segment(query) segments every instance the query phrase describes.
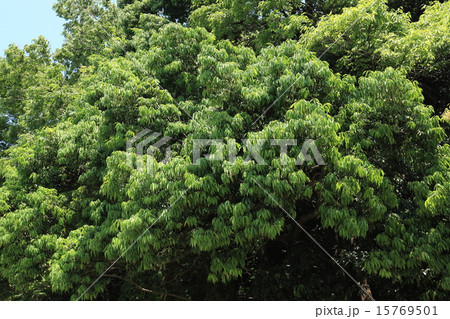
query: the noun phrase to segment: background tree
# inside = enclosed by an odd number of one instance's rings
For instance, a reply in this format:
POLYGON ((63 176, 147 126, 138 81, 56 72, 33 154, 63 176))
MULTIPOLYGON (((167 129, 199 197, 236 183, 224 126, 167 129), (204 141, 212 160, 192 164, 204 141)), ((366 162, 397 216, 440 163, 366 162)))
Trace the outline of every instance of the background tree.
POLYGON ((111 43, 117 46, 116 42, 109 42, 116 37, 120 37, 119 30, 117 23, 117 7, 109 0, 58 0, 53 7, 58 16, 66 20, 63 33, 65 39, 62 48, 58 49, 54 58, 66 67, 66 72, 68 77, 77 77, 80 67, 85 66, 89 64, 88 59, 90 55, 97 54, 106 54, 115 48, 108 50, 106 43, 111 43))
POLYGON ((64 80, 61 74, 64 68, 60 65, 53 62, 48 42, 41 36, 21 50, 16 46, 10 46, 5 52, 5 57, 0 59, 0 142, 0 151, 16 143, 19 134, 39 129, 45 126, 55 125, 63 111, 70 95, 70 89, 64 84, 64 80))
POLYGON ((317 26, 307 31, 301 40, 307 48, 319 54, 326 52, 323 58, 330 63, 331 67, 337 72, 359 76, 369 70, 383 70, 387 67, 402 68, 408 71, 409 78, 419 82, 426 99, 426 103, 434 106, 437 114, 441 114, 450 102, 448 96, 450 86, 448 82, 448 67, 450 44, 447 34, 449 27, 449 2, 441 3, 437 2, 427 7, 424 13, 417 22, 409 22, 409 16, 400 11, 392 11, 382 2, 362 1, 358 6, 346 9, 342 14, 326 17, 319 22, 317 26), (327 45, 332 42, 338 37, 337 43, 327 50, 327 45))

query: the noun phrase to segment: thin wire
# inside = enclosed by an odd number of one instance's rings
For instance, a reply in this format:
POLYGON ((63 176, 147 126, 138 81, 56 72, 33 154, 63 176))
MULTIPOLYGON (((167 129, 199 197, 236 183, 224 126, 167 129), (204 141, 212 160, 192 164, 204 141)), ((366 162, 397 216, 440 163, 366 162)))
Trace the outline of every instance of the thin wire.
POLYGON ((336 263, 353 282, 366 294, 374 301, 376 300, 354 279, 354 277, 349 274, 328 252, 311 234, 302 227, 300 223, 299 223, 274 199, 272 195, 265 190, 254 178, 251 179, 272 199, 283 211, 308 237, 330 258, 332 259, 334 263, 336 263))
MULTIPOLYGON (((82 297, 84 295, 106 274, 129 250, 130 249, 145 235, 146 231, 147 232, 164 216, 177 201, 183 197, 186 193, 193 185, 192 185, 186 189, 183 193, 183 194, 178 197, 158 218, 147 228, 144 231, 113 263, 91 284, 75 301, 79 301, 82 297)), ((196 181, 199 179, 198 177, 196 181)))

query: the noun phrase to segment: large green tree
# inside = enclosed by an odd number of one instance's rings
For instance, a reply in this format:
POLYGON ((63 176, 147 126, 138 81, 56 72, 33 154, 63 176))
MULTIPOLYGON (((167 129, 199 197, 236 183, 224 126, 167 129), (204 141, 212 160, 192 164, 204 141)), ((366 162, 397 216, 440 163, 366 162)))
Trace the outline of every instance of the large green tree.
POLYGON ((42 37, 22 51, 12 45, 0 61, 0 139, 4 146, 0 161, 0 286, 2 299, 41 300, 89 299, 102 300, 357 300, 363 292, 300 228, 304 229, 360 283, 367 281, 375 298, 402 300, 447 300, 450 294, 449 250, 450 179, 449 112, 444 113, 447 84, 449 3, 429 5, 417 22, 411 22, 408 15, 381 2, 275 1, 119 1, 117 7, 109 1, 60 1, 54 6, 58 14, 67 19, 65 45, 52 56, 42 37), (171 156, 166 161, 162 148, 151 156, 127 153, 126 144, 144 129, 171 137, 171 156), (325 165, 309 160, 298 163, 303 141, 313 139, 325 165), (194 162, 194 142, 199 139, 221 139, 224 147, 208 146, 201 150, 213 156, 194 162), (269 144, 272 139, 298 139, 281 157, 280 146, 269 144), (441 95, 428 97, 423 79, 428 79, 441 95))

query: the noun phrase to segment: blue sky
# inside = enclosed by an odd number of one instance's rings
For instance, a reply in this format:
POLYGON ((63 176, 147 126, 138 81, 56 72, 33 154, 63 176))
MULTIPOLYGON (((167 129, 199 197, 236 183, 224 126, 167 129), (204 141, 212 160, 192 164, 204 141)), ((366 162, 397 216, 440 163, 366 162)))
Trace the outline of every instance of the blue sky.
POLYGON ((0 0, 0 55, 4 56, 4 51, 10 43, 16 43, 21 49, 26 44, 31 43, 31 40, 36 38, 41 34, 49 40, 53 51, 57 48, 61 47, 63 40, 62 33, 65 20, 59 18, 53 10, 51 5, 57 0, 0 0))

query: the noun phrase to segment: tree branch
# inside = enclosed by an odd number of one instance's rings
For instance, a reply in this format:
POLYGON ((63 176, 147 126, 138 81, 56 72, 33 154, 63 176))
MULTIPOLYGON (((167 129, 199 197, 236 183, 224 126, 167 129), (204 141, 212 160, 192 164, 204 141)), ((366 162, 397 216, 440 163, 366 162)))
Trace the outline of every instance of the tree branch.
POLYGON ((115 275, 105 275, 102 277, 107 277, 119 279, 123 281, 127 282, 133 285, 142 291, 146 292, 163 296, 170 296, 181 300, 188 301, 190 300, 186 298, 181 296, 170 293, 166 293, 158 292, 145 288, 134 282, 128 279, 115 275))

